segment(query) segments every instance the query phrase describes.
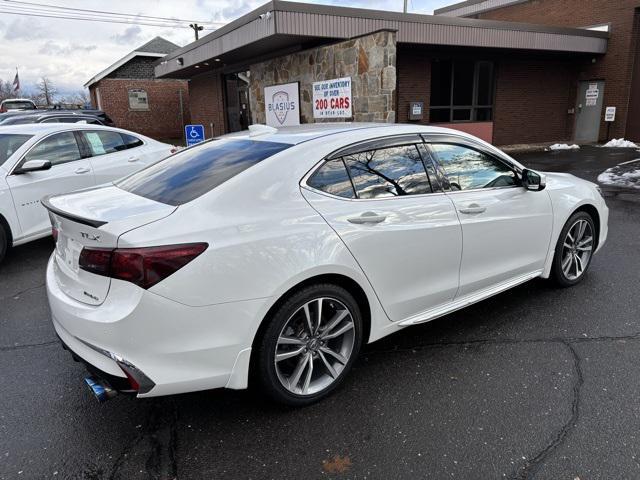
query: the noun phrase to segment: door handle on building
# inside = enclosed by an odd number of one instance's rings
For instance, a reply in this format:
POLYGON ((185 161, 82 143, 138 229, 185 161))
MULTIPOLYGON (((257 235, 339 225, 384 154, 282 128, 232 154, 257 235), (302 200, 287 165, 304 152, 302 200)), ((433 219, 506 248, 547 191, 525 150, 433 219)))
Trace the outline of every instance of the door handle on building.
POLYGON ((460 208, 457 210, 461 213, 466 214, 475 214, 482 213, 486 211, 486 207, 483 207, 476 203, 473 203, 464 208, 460 208))
POLYGON ((76 169, 74 173, 77 174, 82 174, 90 172, 90 169, 86 167, 80 167, 76 169))
POLYGON ((375 224, 380 223, 386 220, 386 215, 380 215, 374 212, 366 212, 356 217, 351 217, 347 219, 350 223, 357 224, 365 224, 370 223, 375 224))

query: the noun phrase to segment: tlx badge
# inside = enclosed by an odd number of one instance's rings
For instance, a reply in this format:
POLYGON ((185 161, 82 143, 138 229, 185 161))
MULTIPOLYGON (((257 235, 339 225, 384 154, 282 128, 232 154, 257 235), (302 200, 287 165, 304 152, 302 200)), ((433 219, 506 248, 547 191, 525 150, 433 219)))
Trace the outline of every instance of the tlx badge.
POLYGON ((80 232, 81 237, 89 240, 99 242, 100 240, 100 235, 95 235, 88 233, 84 232, 80 232))
POLYGON ((274 111, 276 118, 281 125, 285 122, 287 115, 289 107, 289 96, 287 92, 279 91, 274 93, 272 99, 274 107, 274 111))

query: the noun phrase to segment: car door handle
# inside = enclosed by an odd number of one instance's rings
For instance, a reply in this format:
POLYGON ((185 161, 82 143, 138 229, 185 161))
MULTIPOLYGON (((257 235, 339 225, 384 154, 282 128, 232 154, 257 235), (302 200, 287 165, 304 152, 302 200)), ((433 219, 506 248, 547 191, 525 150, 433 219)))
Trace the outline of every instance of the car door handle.
POLYGON ((130 163, 136 162, 140 160, 138 157, 130 157, 128 160, 128 162, 132 162, 130 163))
POLYGON ((460 213, 467 214, 475 214, 482 213, 486 211, 486 207, 483 207, 475 203, 472 203, 466 207, 458 209, 460 213))
POLYGON ((370 223, 375 224, 380 223, 386 220, 386 215, 380 215, 374 212, 366 212, 356 217, 351 217, 347 219, 350 223, 357 224, 363 224, 370 223))
POLYGON ((80 167, 76 169, 74 173, 76 174, 80 174, 89 173, 90 171, 90 169, 86 167, 80 167))

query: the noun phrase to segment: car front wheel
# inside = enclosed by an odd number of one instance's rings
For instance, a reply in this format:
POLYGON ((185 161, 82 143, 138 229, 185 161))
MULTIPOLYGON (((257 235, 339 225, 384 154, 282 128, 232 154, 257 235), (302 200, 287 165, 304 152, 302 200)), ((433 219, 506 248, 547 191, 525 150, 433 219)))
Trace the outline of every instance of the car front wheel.
POLYGON ((358 304, 350 293, 341 287, 329 284, 321 284, 307 287, 291 295, 278 309, 271 319, 258 346, 258 377, 264 391, 278 402, 293 406, 303 406, 316 402, 337 388, 351 368, 359 352, 362 341, 362 319, 358 304))
POLYGON ((595 235, 596 231, 592 217, 587 212, 576 212, 566 223, 559 237, 555 252, 552 270, 554 279, 562 287, 572 286, 580 282, 583 278, 590 264, 595 246, 595 235))

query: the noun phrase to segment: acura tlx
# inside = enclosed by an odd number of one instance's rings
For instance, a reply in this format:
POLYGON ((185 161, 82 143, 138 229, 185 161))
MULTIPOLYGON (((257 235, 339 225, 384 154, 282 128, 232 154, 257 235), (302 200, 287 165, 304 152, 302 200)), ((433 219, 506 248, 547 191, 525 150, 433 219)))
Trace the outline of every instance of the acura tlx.
POLYGON ((343 382, 362 346, 408 326, 432 320, 537 277, 548 278, 560 287, 575 285, 585 277, 593 255, 607 239, 608 210, 597 186, 568 174, 533 172, 487 142, 457 131, 429 126, 345 123, 310 125, 277 129, 261 125, 188 148, 112 184, 44 199, 57 245, 47 267, 47 289, 55 331, 74 358, 86 364, 91 375, 85 379, 100 401, 122 392, 147 397, 218 388, 243 389, 254 382, 276 401, 298 407, 324 398, 343 382))

